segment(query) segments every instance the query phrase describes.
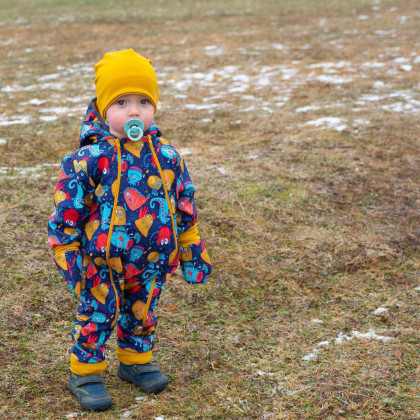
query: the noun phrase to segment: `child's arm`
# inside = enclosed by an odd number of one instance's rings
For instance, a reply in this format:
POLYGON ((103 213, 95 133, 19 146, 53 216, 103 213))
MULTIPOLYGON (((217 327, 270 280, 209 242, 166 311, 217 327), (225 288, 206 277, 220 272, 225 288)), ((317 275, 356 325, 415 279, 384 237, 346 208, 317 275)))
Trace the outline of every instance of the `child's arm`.
POLYGON ((205 247, 204 243, 199 236, 197 226, 197 214, 194 196, 195 189, 186 166, 181 157, 181 164, 178 172, 177 185, 177 203, 178 235, 178 239, 180 250, 180 264, 184 278, 187 282, 192 284, 203 283, 209 279, 212 269, 211 262, 205 247))
POLYGON ((79 250, 81 243, 81 238, 87 216, 88 216, 92 202, 91 198, 95 190, 95 184, 88 174, 88 164, 87 160, 78 160, 76 153, 63 159, 61 167, 60 174, 54 196, 55 205, 55 209, 49 220, 48 226, 49 244, 51 248, 55 250, 55 261, 60 271, 69 285, 74 294, 78 296, 80 293, 80 283, 82 275, 83 259, 79 250))

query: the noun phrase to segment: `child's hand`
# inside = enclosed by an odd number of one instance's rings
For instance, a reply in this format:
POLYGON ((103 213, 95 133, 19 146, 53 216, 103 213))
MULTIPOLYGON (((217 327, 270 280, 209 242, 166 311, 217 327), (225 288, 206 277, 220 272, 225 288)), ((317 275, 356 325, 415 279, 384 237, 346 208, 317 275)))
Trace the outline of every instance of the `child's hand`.
POLYGON ((198 242, 184 247, 180 247, 180 264, 185 281, 191 284, 205 283, 209 279, 212 269, 211 262, 205 247, 204 242, 200 239, 198 242))

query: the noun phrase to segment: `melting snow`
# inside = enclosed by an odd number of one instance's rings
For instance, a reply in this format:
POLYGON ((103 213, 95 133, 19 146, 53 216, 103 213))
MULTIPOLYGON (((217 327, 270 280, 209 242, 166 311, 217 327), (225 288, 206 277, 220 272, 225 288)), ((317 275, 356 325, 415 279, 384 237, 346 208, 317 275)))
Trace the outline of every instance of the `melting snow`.
POLYGON ((381 307, 377 308, 374 312, 373 310, 373 314, 380 314, 385 312, 389 310, 388 309, 384 307, 381 307))
POLYGON ((215 45, 209 45, 204 48, 205 54, 211 56, 217 56, 222 54, 224 50, 223 48, 215 45))
POLYGON ((0 126, 6 126, 18 124, 29 124, 31 119, 30 116, 12 116, 9 120, 4 118, 3 116, 0 116, 0 126))
POLYGON ((361 333, 355 330, 351 332, 351 335, 347 335, 340 332, 337 337, 333 340, 328 340, 320 342, 316 346, 312 351, 312 352, 302 358, 303 360, 308 361, 312 360, 316 358, 318 353, 321 351, 321 347, 327 347, 332 342, 338 345, 342 344, 345 341, 350 341, 356 338, 362 338, 373 339, 381 341, 388 341, 392 340, 392 337, 386 336, 377 335, 371 328, 367 333, 361 333))
POLYGON ((321 109, 317 106, 307 106, 303 107, 297 108, 296 107, 295 112, 300 113, 309 111, 313 110, 317 110, 321 109))
POLYGON ((323 117, 318 119, 306 122, 306 125, 313 125, 322 129, 333 129, 340 132, 346 130, 347 126, 343 120, 339 118, 335 117, 323 117))
POLYGON ((321 75, 317 77, 317 80, 323 82, 323 83, 340 84, 344 84, 352 82, 352 79, 350 78, 344 78, 340 76, 328 75, 321 75))
POLYGON ((22 176, 26 176, 31 175, 34 177, 38 177, 40 176, 39 172, 43 169, 50 167, 60 167, 61 163, 56 163, 58 164, 42 164, 31 167, 22 168, 22 167, 18 168, 6 167, 0 167, 0 174, 6 174, 10 171, 12 171, 22 176))
POLYGON ((45 103, 47 101, 45 100, 41 100, 37 98, 34 98, 26 102, 23 102, 22 105, 41 105, 45 103))

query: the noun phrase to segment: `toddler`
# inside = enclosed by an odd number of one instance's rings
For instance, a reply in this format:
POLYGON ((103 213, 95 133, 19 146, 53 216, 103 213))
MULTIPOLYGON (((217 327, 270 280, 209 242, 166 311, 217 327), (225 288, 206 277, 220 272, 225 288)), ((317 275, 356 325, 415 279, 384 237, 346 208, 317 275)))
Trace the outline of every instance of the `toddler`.
POLYGON ((178 150, 162 137, 162 133, 153 121, 157 109, 159 94, 157 79, 151 61, 130 49, 108 53, 95 66, 95 81, 97 97, 89 105, 80 132, 80 149, 63 159, 57 186, 54 194, 55 210, 49 220, 49 246, 55 250, 55 262, 73 293, 80 301, 76 314, 72 333, 73 347, 71 352, 69 388, 84 409, 102 411, 112 406, 112 400, 103 384, 101 373, 106 369, 105 350, 106 343, 115 326, 117 330, 118 377, 134 384, 147 393, 160 391, 167 386, 168 378, 160 372, 159 367, 151 363, 154 341, 153 336, 157 323, 154 311, 164 285, 180 263, 184 278, 189 283, 195 284, 207 281, 211 273, 211 263, 203 242, 198 235, 194 188, 185 163, 178 150))

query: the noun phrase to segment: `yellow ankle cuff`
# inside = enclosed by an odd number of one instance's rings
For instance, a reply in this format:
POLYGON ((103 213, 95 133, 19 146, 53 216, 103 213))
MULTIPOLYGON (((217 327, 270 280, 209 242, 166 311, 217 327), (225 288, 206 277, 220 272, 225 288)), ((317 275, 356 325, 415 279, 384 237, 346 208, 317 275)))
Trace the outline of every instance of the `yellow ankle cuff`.
POLYGON ((140 353, 128 348, 124 349, 117 346, 117 353, 116 351, 117 358, 120 362, 126 365, 141 364, 145 364, 151 361, 152 357, 152 351, 142 352, 140 353))
POLYGON ((84 376, 94 374, 99 374, 106 370, 106 360, 98 363, 86 363, 80 362, 74 354, 71 354, 70 361, 70 370, 77 375, 84 376))

